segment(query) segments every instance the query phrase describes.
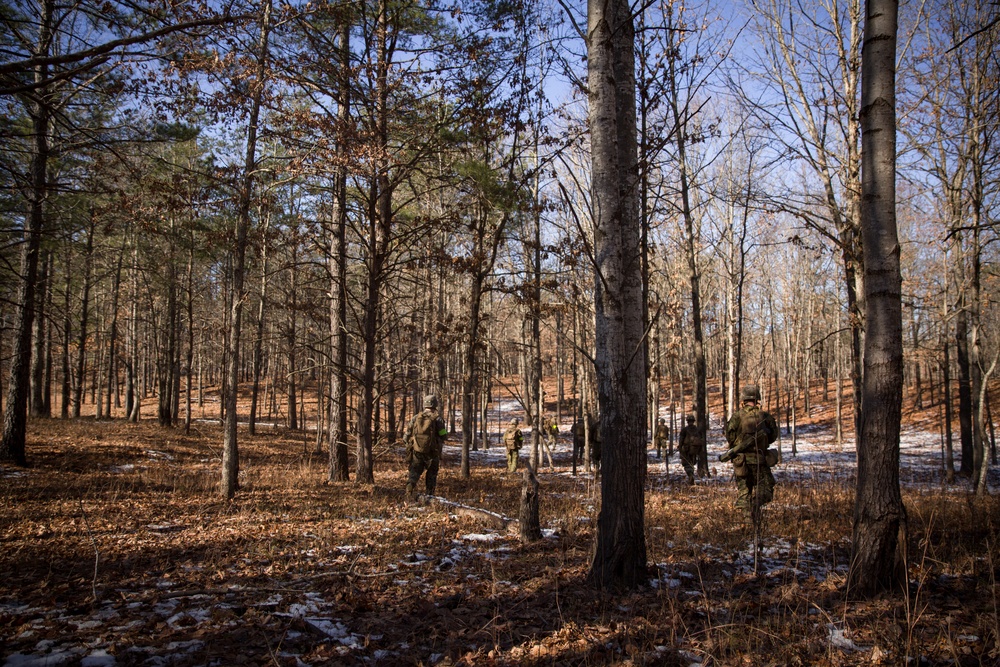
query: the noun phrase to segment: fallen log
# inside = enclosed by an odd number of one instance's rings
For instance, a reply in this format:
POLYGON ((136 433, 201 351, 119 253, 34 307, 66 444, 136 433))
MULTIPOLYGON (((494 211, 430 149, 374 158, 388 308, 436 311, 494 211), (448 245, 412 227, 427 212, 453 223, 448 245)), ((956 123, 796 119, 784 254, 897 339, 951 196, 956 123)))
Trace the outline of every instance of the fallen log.
POLYGON ((500 529, 509 532, 516 532, 519 523, 518 519, 508 517, 492 511, 463 504, 448 500, 443 497, 421 494, 417 498, 418 502, 437 505, 444 507, 454 514, 474 517, 483 520, 500 529))

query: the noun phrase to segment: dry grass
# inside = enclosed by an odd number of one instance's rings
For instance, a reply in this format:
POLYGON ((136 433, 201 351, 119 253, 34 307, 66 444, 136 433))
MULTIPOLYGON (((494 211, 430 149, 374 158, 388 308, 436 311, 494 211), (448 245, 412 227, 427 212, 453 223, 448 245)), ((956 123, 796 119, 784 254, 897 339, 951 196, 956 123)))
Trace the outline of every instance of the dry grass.
MULTIPOLYGON (((845 596, 853 489, 829 482, 782 484, 767 515, 766 552, 760 575, 751 574, 747 527, 729 509, 736 491, 730 481, 716 477, 688 488, 675 464, 668 480, 659 465, 651 467, 647 489, 647 542, 650 588, 612 597, 585 587, 595 517, 593 479, 541 470, 542 525, 557 534, 528 546, 505 534, 486 545, 467 538, 488 531, 477 519, 401 500, 405 473, 399 452, 389 452, 378 462, 376 485, 325 484, 326 460, 298 435, 275 432, 241 437, 241 491, 232 503, 218 498, 221 435, 215 425, 203 425, 190 436, 152 424, 33 421, 27 450, 33 467, 24 472, 0 467, 0 631, 7 654, 70 651, 106 650, 121 664, 266 664, 687 665, 697 659, 706 665, 1000 665, 996 577, 999 503, 936 487, 909 490, 909 589, 863 602, 845 596), (341 622, 351 635, 345 641, 322 633, 309 618, 341 622)), ((505 474, 501 464, 474 467, 472 480, 459 480, 457 460, 446 460, 439 479, 439 495, 516 518, 520 479, 505 474)))

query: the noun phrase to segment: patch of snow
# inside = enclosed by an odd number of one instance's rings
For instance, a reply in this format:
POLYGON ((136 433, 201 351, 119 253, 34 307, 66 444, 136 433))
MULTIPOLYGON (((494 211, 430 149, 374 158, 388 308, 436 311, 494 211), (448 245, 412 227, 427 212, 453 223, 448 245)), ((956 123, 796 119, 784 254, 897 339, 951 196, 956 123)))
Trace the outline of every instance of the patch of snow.
POLYGON ((192 653, 203 648, 204 646, 204 642, 200 640, 189 640, 185 641, 170 642, 165 647, 168 652, 181 652, 192 653))
POLYGON ((415 552, 405 557, 401 564, 406 565, 418 565, 429 560, 429 558, 424 554, 420 552, 415 552))
POLYGON ((305 604, 300 604, 296 603, 289 605, 288 613, 294 617, 301 618, 305 618, 307 615, 319 612, 319 608, 314 601, 310 601, 305 604))
POLYGON ((102 626, 103 622, 96 620, 88 620, 84 621, 71 621, 71 623, 75 624, 78 630, 89 630, 97 628, 102 626))
POLYGON ((350 649, 361 649, 364 645, 362 637, 352 634, 342 622, 324 618, 308 617, 303 620, 320 632, 321 632, 331 639, 350 649))
POLYGON ((689 661, 689 667, 702 664, 702 658, 688 651, 680 650, 677 655, 683 659, 689 661))
POLYGON ((110 667, 117 664, 115 657, 109 654, 104 649, 100 649, 94 651, 89 655, 82 658, 80 663, 81 667, 110 667))
POLYGON ((495 533, 488 533, 482 534, 472 533, 461 536, 461 540, 476 542, 492 542, 500 538, 501 536, 495 533))
POLYGON ((180 612, 173 615, 166 619, 166 623, 171 627, 175 629, 190 627, 209 620, 211 616, 211 612, 203 609, 195 609, 180 612))
POLYGON ((845 635, 843 630, 830 623, 828 626, 829 631, 828 635, 830 644, 832 647, 847 651, 857 651, 861 649, 850 639, 845 635))
POLYGON ((28 655, 17 653, 11 655, 7 657, 4 663, 4 667, 55 667, 66 664, 78 658, 78 654, 71 651, 58 651, 41 655, 28 655))

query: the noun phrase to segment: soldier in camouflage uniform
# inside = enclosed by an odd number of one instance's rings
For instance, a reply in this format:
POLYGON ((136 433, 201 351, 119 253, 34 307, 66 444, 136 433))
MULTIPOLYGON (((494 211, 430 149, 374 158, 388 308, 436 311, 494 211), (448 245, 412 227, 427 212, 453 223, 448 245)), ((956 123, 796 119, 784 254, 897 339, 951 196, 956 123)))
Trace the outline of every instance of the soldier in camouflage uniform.
POLYGON ((430 393, 423 398, 424 409, 414 417, 409 426, 404 441, 407 445, 407 461, 409 465, 409 473, 406 488, 406 498, 412 498, 420 477, 426 469, 425 487, 427 495, 434 495, 439 464, 443 443, 448 431, 438 411, 438 398, 430 393))
POLYGON ((518 462, 519 452, 523 444, 523 435, 519 426, 519 418, 514 418, 510 422, 508 427, 503 435, 503 441, 507 454, 507 465, 508 471, 512 473, 516 472, 518 462))
POLYGON ((550 468, 554 467, 552 450, 556 446, 559 429, 556 419, 553 415, 549 415, 542 419, 542 436, 541 441, 543 457, 547 454, 550 468))
POLYGON ((669 440, 667 427, 663 418, 659 418, 654 433, 654 445, 657 457, 660 458, 666 453, 668 458, 672 452, 672 446, 669 452, 665 452, 668 447, 669 440))
POLYGON ((725 436, 731 448, 719 460, 732 462, 738 489, 736 507, 749 514, 772 500, 775 483, 766 455, 768 446, 776 440, 778 435, 778 426, 772 415, 759 407, 760 393, 758 386, 751 385, 741 388, 741 407, 726 423, 725 436))
POLYGON ((695 416, 689 414, 686 418, 686 424, 682 429, 678 437, 678 451, 682 466, 687 476, 689 485, 693 485, 695 481, 695 466, 697 462, 699 453, 703 445, 703 439, 697 426, 695 416))

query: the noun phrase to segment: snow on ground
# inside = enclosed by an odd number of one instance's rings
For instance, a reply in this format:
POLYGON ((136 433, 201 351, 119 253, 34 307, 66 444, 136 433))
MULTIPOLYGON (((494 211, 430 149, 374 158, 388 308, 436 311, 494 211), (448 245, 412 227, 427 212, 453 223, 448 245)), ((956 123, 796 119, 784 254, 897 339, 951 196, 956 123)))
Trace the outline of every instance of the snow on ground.
MULTIPOLYGON (((102 640, 86 645, 54 639, 42 631, 46 626, 71 625, 79 629, 104 629, 108 638, 140 622, 172 628, 198 627, 209 622, 225 605, 210 595, 173 596, 140 610, 148 617, 143 621, 135 620, 140 602, 123 605, 109 601, 94 610, 77 615, 61 609, 0 609, 20 615, 34 615, 36 620, 22 626, 18 639, 39 638, 32 652, 7 655, 3 667, 32 667, 76 664, 99 667, 117 664, 102 640)), ((784 429, 777 444, 783 458, 774 471, 778 482, 814 480, 852 482, 856 469, 856 453, 852 439, 838 444, 831 428, 800 428, 793 439, 784 429)), ((294 595, 276 594, 256 605, 276 615, 299 619, 313 631, 331 639, 345 655, 366 645, 365 635, 351 631, 350 622, 327 613, 334 605, 317 592, 294 595)), ((387 567, 388 573, 413 574, 422 566, 427 565, 444 572, 478 559, 489 560, 511 557, 515 552, 515 536, 490 531, 457 536, 449 552, 435 559, 417 551, 387 567)), ((757 556, 756 569, 766 577, 811 576, 821 580, 833 574, 843 575, 846 565, 833 566, 824 553, 830 546, 795 543, 771 536, 757 556)), ((943 475, 941 434, 907 428, 901 433, 900 450, 901 482, 909 486, 940 485, 943 475)), ((503 467, 507 458, 499 438, 512 416, 524 417, 517 403, 510 401, 494 403, 490 411, 489 446, 469 453, 474 466, 503 467)), ((165 665, 203 650, 203 642, 194 640, 157 647, 129 647, 121 658, 130 664, 165 665)), ((673 590, 686 597, 702 596, 700 581, 690 573, 661 562, 657 567, 658 575, 649 582, 653 587, 673 590)), ((556 466, 540 465, 539 475, 571 475, 571 415, 563 415, 555 450, 556 466)), ((718 424, 708 433, 709 465, 717 471, 712 477, 698 480, 698 484, 731 484, 727 465, 718 462, 718 456, 727 448, 718 424)), ((652 488, 662 488, 666 473, 683 476, 677 454, 669 458, 667 470, 648 444, 649 483, 652 488)), ((729 564, 723 576, 731 577, 751 571, 755 565, 753 549, 749 546, 735 554, 715 554, 729 564)), ((849 651, 858 649, 841 628, 829 626, 829 644, 849 651)), ((445 457, 453 461, 461 455, 461 442, 453 435, 444 446, 445 457)), ((394 579, 401 585, 426 588, 430 585, 420 575, 394 579)), ((345 561, 362 548, 355 544, 331 547, 345 561)), ((524 427, 525 445, 520 454, 523 462, 531 452, 531 429, 524 427)), ((386 519, 354 516, 352 520, 376 527, 386 519)), ((170 454, 148 449, 144 454, 151 459, 170 460, 170 454)), ((989 484, 994 492, 1000 484, 996 469, 990 471, 989 484)), ((178 529, 172 524, 146 526, 152 532, 178 529)), ((169 589, 173 582, 149 581, 151 588, 169 589)), ((590 483, 594 478, 583 473, 583 462, 579 462, 581 484, 590 483)), ((708 554, 720 551, 708 544, 702 548, 708 554)), ((132 469, 133 463, 117 467, 121 473, 132 469)), ((386 652, 375 659, 389 659, 386 652)), ((555 534, 548 528, 546 538, 555 534)), ((233 619, 221 625, 238 623, 233 619)), ((306 556, 316 559, 315 551, 306 556)))

